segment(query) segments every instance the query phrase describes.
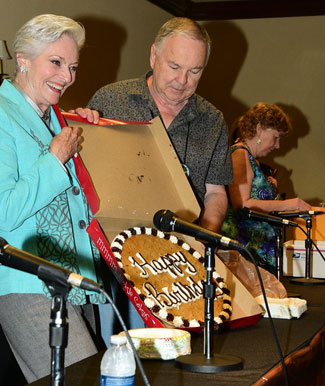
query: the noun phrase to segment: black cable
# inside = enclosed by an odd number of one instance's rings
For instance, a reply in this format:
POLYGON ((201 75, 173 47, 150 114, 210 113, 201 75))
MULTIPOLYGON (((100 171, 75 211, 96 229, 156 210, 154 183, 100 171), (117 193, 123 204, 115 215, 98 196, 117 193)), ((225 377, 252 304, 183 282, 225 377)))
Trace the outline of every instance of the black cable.
POLYGON ((139 370, 143 379, 144 383, 146 386, 150 386, 150 384, 146 375, 139 357, 136 349, 125 324, 118 310, 110 296, 102 289, 100 289, 100 292, 104 295, 111 305, 123 329, 134 354, 139 370))
POLYGON ((288 380, 288 376, 287 369, 285 363, 284 357, 282 351, 278 338, 273 321, 270 310, 268 304, 264 286, 262 278, 258 267, 255 260, 251 254, 246 248, 242 248, 241 253, 245 255, 251 260, 255 267, 260 284, 266 308, 272 331, 280 357, 280 359, 282 366, 284 374, 285 386, 289 386, 288 380))

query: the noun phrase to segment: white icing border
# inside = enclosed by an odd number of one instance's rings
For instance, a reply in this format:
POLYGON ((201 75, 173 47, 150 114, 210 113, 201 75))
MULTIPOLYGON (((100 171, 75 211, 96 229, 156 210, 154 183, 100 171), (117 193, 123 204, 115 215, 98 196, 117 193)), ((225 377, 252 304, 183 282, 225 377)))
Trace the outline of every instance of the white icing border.
MULTIPOLYGON (((220 315, 222 315, 226 320, 230 319, 232 307, 228 302, 231 302, 231 297, 227 294, 224 293, 223 289, 227 289, 227 285, 218 273, 214 270, 212 276, 216 284, 216 298, 222 297, 223 301, 223 306, 222 304, 223 311, 220 312, 219 315, 214 317, 214 321, 218 324, 224 323, 220 315), (230 312, 226 312, 223 310, 229 310, 230 312), (223 280, 218 281, 219 278, 223 280)), ((120 251, 113 251, 115 257, 118 261, 120 268, 123 268, 121 252, 123 248, 123 245, 127 239, 133 236, 131 229, 135 230, 135 235, 145 235, 154 236, 152 233, 153 229, 145 227, 134 227, 123 231, 118 235, 116 236, 111 244, 111 248, 116 248, 120 251), (127 235, 126 239, 122 233, 127 235), (120 243, 116 240, 122 241, 120 243)), ((167 321, 168 312, 164 309, 159 309, 158 315, 150 310, 155 306, 149 306, 154 302, 146 297, 144 303, 149 310, 158 317, 175 326, 176 327, 184 327, 184 321, 182 316, 174 316, 173 322, 167 321)), ((182 240, 171 234, 166 240, 178 245, 189 253, 191 246, 182 240), (183 242, 179 245, 179 240, 183 242)), ((200 327, 200 323, 195 319, 189 321, 189 328, 200 327)), ((203 256, 195 250, 191 255, 198 260, 203 256)), ((157 229, 157 237, 165 240, 165 234, 157 229)), ((134 286, 135 291, 139 294, 143 294, 141 290, 134 286)), ((125 273, 125 277, 130 281, 130 276, 125 273)))

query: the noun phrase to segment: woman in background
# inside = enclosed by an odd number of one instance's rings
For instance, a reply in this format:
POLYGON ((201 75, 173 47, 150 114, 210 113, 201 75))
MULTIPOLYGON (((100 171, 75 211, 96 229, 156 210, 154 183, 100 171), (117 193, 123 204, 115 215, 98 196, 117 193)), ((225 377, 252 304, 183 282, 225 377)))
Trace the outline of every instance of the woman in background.
POLYGON ((262 170, 259 158, 264 157, 274 150, 279 149, 281 137, 288 134, 291 124, 288 117, 278 106, 262 103, 258 103, 251 108, 242 116, 238 120, 237 127, 238 139, 231 149, 232 153, 234 183, 228 186, 229 205, 226 219, 222 227, 222 233, 239 241, 251 252, 258 264, 272 273, 276 274, 275 244, 276 240, 274 228, 269 223, 250 220, 237 220, 235 213, 238 209, 246 207, 252 210, 267 213, 273 211, 310 210, 311 206, 299 198, 295 198, 284 200, 277 200, 278 193, 276 186, 276 181, 273 176, 266 176, 262 170))
MULTIPOLYGON (((60 113, 55 106, 66 89, 74 83, 78 65, 79 51, 85 40, 84 27, 70 18, 53 15, 40 15, 27 22, 17 33, 14 43, 14 53, 16 65, 15 81, 3 80, 0 91, 0 235, 8 244, 43 258, 88 278, 98 281, 97 264, 99 260, 99 254, 92 244, 86 229, 93 215, 76 174, 73 157, 80 149, 81 138, 77 128, 61 127, 58 119, 60 113)), ((0 324, 28 383, 50 374, 51 352, 49 345, 49 328, 51 304, 51 297, 45 284, 35 276, 0 265, 0 324)), ((69 333, 65 364, 67 366, 97 352, 87 325, 93 321, 93 316, 86 321, 83 316, 93 314, 92 304, 102 301, 97 294, 73 287, 69 293, 68 312, 69 333)), ((78 108, 77 113, 90 122, 98 123, 98 113, 92 110, 78 108)))

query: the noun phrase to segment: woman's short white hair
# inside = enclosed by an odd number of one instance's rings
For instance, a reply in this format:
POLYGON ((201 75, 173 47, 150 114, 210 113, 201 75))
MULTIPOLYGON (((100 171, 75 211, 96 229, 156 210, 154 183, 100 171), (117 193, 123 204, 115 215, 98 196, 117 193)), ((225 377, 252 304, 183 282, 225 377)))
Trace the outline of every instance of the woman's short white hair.
POLYGON ((26 22, 18 31, 15 38, 13 46, 14 56, 17 66, 17 61, 16 57, 17 53, 22 53, 27 57, 32 59, 38 56, 43 51, 47 44, 55 42, 64 34, 68 35, 74 40, 77 45, 79 50, 82 48, 85 40, 85 30, 82 24, 75 21, 67 17, 50 14, 42 14, 44 15, 39 15, 26 22))

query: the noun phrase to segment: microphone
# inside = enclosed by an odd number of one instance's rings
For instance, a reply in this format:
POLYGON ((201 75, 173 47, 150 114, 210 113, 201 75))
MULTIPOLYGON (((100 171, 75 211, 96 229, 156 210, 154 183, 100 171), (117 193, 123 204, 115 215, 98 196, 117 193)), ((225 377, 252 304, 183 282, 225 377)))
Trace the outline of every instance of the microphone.
POLYGON ((290 226, 297 227, 298 225, 297 223, 284 219, 260 212, 253 211, 246 207, 245 207, 238 210, 237 210, 236 214, 236 218, 239 220, 247 220, 247 219, 266 222, 276 226, 290 226))
POLYGON ((270 212, 272 215, 277 216, 283 218, 303 218, 307 216, 316 215, 325 214, 325 211, 316 211, 310 210, 312 211, 276 211, 270 212))
POLYGON ((167 232, 175 231, 176 232, 194 237, 197 240, 203 243, 211 244, 218 247, 222 249, 230 249, 242 251, 245 247, 241 244, 236 241, 229 238, 213 232, 197 225, 189 222, 178 217, 171 211, 162 209, 155 213, 153 218, 153 222, 156 228, 162 231, 167 232))
POLYGON ((0 264, 25 272, 36 275, 42 280, 56 282, 66 287, 70 286, 75 286, 84 289, 97 292, 101 292, 101 285, 93 281, 46 260, 14 247, 8 244, 7 241, 0 237, 0 264))

